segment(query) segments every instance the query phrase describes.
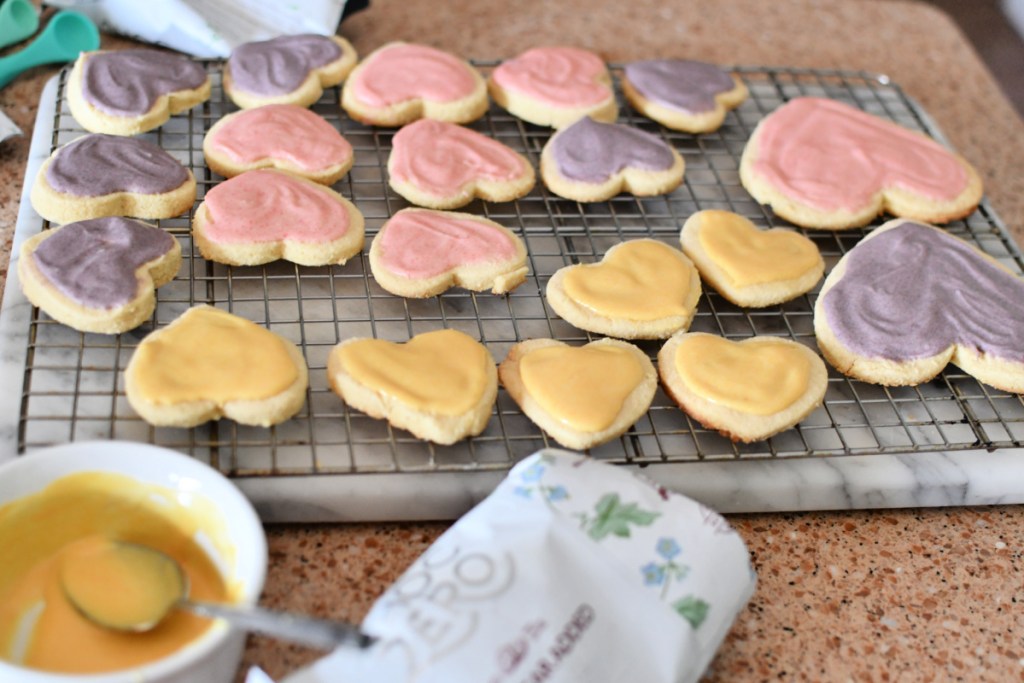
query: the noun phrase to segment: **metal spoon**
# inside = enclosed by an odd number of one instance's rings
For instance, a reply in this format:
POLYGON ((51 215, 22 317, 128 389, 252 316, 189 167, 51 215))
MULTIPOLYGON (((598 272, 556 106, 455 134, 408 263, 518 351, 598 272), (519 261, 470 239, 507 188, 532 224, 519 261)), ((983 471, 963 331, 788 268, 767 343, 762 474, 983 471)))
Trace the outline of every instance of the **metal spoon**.
POLYGON ((313 647, 329 650, 342 646, 367 647, 377 639, 360 631, 355 625, 266 610, 259 608, 188 600, 188 578, 177 561, 159 550, 140 544, 110 539, 101 550, 132 560, 132 567, 140 567, 140 579, 153 587, 152 608, 129 616, 112 611, 104 604, 110 602, 85 590, 73 571, 68 571, 66 562, 60 570, 61 589, 71 605, 87 619, 102 627, 118 631, 143 632, 153 629, 174 609, 184 609, 200 616, 224 619, 237 627, 313 647))

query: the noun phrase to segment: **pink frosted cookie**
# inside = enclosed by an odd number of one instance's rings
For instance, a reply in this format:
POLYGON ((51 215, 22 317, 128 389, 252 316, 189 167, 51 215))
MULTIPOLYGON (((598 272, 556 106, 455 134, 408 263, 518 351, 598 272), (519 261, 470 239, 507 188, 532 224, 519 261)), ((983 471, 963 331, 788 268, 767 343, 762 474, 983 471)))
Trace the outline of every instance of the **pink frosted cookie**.
POLYGON ((805 97, 788 102, 761 121, 745 147, 740 166, 741 183, 759 203, 768 204, 778 216, 805 227, 838 230, 865 225, 882 212, 927 222, 947 222, 972 213, 982 196, 982 182, 970 163, 925 135, 907 129, 834 100, 805 97))
POLYGON ((527 159, 501 143, 478 132, 450 123, 424 119, 402 127, 394 136, 388 166, 391 187, 400 195, 415 204, 437 209, 453 209, 466 205, 476 197, 495 202, 509 201, 526 195, 535 184, 535 172, 527 159))
POLYGON ((412 208, 401 210, 386 222, 372 242, 369 254, 371 269, 377 282, 386 290, 396 295, 411 298, 427 298, 456 286, 476 291, 490 290, 496 294, 505 294, 521 284, 527 275, 525 246, 520 238, 506 228, 492 221, 468 214, 412 208))
POLYGON ((489 77, 488 86, 492 97, 500 105, 519 118, 538 125, 562 128, 587 115, 601 122, 614 122, 617 117, 617 105, 611 85, 611 77, 603 61, 595 54, 586 50, 570 47, 542 47, 529 50, 501 64, 489 77))
POLYGON ((349 258, 361 251, 364 240, 364 218, 353 204, 329 188, 283 171, 265 169, 250 171, 218 184, 206 193, 204 200, 194 214, 193 237, 204 258, 231 265, 257 265, 280 259, 304 265, 344 264, 349 258))
POLYGON ((356 67, 344 85, 341 105, 352 118, 371 125, 386 126, 400 126, 420 118, 427 118, 466 124, 483 115, 488 105, 486 84, 478 72, 467 62, 449 53, 424 45, 394 42, 385 45, 373 52, 356 67))
POLYGON ((247 171, 268 167, 282 169, 322 184, 331 185, 345 175, 353 165, 353 146, 327 121, 305 108, 288 104, 276 104, 235 112, 220 119, 204 137, 203 150, 207 165, 215 172, 226 177, 233 177, 247 171))

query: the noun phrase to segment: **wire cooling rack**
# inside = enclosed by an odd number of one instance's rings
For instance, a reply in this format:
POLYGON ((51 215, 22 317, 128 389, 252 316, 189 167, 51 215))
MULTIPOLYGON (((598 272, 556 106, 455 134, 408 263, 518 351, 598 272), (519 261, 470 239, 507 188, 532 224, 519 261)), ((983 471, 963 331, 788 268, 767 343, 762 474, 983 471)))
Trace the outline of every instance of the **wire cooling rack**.
MULTIPOLYGON (((158 222, 182 243, 183 265, 177 279, 159 290, 154 318, 135 331, 116 336, 77 333, 34 309, 29 317, 15 442, 18 453, 61 442, 102 438, 150 442, 189 453, 241 481, 257 479, 256 488, 273 490, 274 481, 299 478, 291 490, 331 496, 317 481, 331 481, 332 492, 354 475, 492 472, 501 475, 520 458, 554 443, 525 417, 502 389, 486 431, 450 447, 435 446, 347 407, 328 387, 325 369, 328 352, 342 339, 362 335, 403 342, 416 333, 446 327, 459 329, 484 342, 498 362, 517 341, 544 336, 579 345, 593 338, 556 317, 542 296, 549 277, 564 265, 597 261, 614 243, 647 236, 677 246, 681 223, 697 210, 721 208, 736 212, 763 226, 789 225, 755 202, 740 185, 737 166, 745 144, 759 120, 790 98, 806 95, 830 97, 941 139, 940 133, 920 108, 886 78, 864 73, 744 67, 735 69, 751 91, 748 101, 728 115, 720 131, 697 136, 667 130, 622 104, 619 121, 659 135, 686 157, 685 183, 670 195, 648 198, 620 195, 605 203, 581 204, 554 196, 541 183, 525 198, 506 203, 475 202, 463 210, 493 219, 520 235, 528 246, 530 275, 524 284, 505 297, 454 290, 426 300, 406 300, 383 291, 371 277, 366 253, 343 266, 299 267, 282 261, 259 267, 228 267, 203 260, 190 236, 191 215, 158 222), (305 407, 294 419, 270 429, 246 427, 225 419, 192 429, 152 428, 135 414, 124 397, 123 370, 140 339, 195 304, 210 304, 246 317, 299 344, 310 367, 310 386, 305 407)), ((591 451, 591 456, 617 463, 645 466, 652 477, 668 466, 684 477, 688 464, 711 461, 770 461, 961 450, 986 451, 1023 445, 1024 407, 1020 397, 985 386, 952 366, 935 380, 917 387, 889 388, 849 380, 831 369, 825 403, 798 426, 757 444, 735 444, 687 417, 659 390, 649 411, 624 436, 591 451)), ((339 88, 332 88, 311 108, 338 128, 353 145, 356 164, 335 187, 366 216, 367 244, 391 214, 409 205, 388 187, 386 165, 394 130, 367 127, 347 118, 339 107, 339 88)), ((756 335, 778 335, 815 348, 812 317, 817 290, 785 304, 758 310, 742 310, 706 287, 691 329, 738 339, 756 335)), ((203 165, 202 138, 215 121, 235 109, 220 88, 219 63, 209 62, 214 83, 211 100, 146 135, 191 168, 198 181, 197 207, 207 190, 222 180, 203 165)), ((969 218, 949 225, 947 230, 976 244, 1017 273, 1024 271, 1021 254, 985 201, 969 218)), ((472 127, 512 147, 536 164, 551 131, 522 122, 494 106, 472 127)), ((65 98, 66 71, 57 85, 49 152, 84 133, 70 115, 65 98)), ((820 249, 829 270, 869 229, 844 232, 803 231, 820 249)), ((661 343, 641 341, 638 345, 653 358, 661 343)), ((36 216, 30 234, 50 227, 36 216)))

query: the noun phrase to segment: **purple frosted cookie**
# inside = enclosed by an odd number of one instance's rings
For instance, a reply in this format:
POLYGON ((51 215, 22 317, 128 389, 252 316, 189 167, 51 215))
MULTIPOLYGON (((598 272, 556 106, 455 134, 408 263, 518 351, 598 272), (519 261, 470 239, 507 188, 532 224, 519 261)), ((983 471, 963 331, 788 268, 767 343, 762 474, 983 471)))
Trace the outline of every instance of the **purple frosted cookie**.
POLYGON ((242 108, 251 108, 269 104, 292 104, 308 107, 319 99, 324 89, 341 83, 355 66, 357 58, 354 48, 344 39, 337 36, 323 36, 315 34, 284 35, 270 40, 246 43, 233 50, 224 69, 224 90, 234 103, 242 108))
POLYGON ((620 124, 598 122, 586 117, 556 133, 544 147, 541 159, 541 175, 548 188, 557 195, 582 202, 603 201, 621 192, 628 192, 641 197, 671 192, 682 182, 685 162, 677 152, 660 138, 644 131, 620 124))
POLYGON ((976 379, 1003 390, 1024 393, 1024 280, 972 245, 938 228, 904 219, 893 219, 871 232, 838 262, 824 282, 815 306, 814 326, 818 344, 827 360, 842 373, 867 382, 888 385, 915 385, 934 378, 949 363, 954 363, 976 379))
POLYGON ((187 211, 195 201, 196 184, 193 174, 173 157, 155 144, 141 139, 99 134, 90 134, 62 146, 42 165, 31 192, 32 206, 44 218, 57 224, 97 217, 125 215, 153 219, 177 216, 187 211))
POLYGON ((120 135, 134 135, 156 128, 168 120, 170 116, 189 109, 209 98, 211 87, 210 78, 202 65, 185 56, 159 50, 143 49, 84 52, 78 58, 70 76, 67 93, 70 110, 77 122, 88 131, 120 135))
POLYGON ((113 334, 132 329, 151 317, 155 304, 155 289, 172 280, 180 267, 181 251, 178 241, 160 228, 138 221, 121 217, 105 217, 71 223, 59 228, 45 231, 27 240, 21 248, 17 267, 20 283, 27 299, 53 318, 79 331, 113 334))
POLYGON ((622 81, 623 93, 637 111, 671 129, 697 133, 713 131, 720 127, 728 110, 735 108, 746 99, 748 92, 742 81, 714 65, 690 60, 671 59, 632 62, 625 67, 622 81))

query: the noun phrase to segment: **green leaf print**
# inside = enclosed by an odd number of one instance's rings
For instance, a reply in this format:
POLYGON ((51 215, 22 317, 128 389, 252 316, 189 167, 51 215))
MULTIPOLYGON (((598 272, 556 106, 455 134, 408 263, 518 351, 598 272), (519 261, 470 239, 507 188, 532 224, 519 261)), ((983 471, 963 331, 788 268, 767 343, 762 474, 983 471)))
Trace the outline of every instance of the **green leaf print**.
POLYGON ((639 508, 636 503, 622 504, 617 493, 609 493, 602 497, 595 507, 596 517, 586 522, 588 535, 595 541, 600 541, 610 534, 621 537, 630 537, 630 525, 649 526, 660 514, 656 512, 646 511, 639 508))
POLYGON ((710 606, 708 603, 692 595, 688 595, 676 601, 672 606, 675 610, 679 614, 689 622, 694 629, 698 628, 702 624, 706 617, 710 606))

